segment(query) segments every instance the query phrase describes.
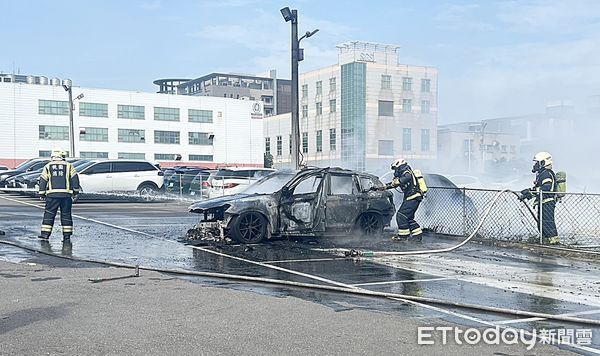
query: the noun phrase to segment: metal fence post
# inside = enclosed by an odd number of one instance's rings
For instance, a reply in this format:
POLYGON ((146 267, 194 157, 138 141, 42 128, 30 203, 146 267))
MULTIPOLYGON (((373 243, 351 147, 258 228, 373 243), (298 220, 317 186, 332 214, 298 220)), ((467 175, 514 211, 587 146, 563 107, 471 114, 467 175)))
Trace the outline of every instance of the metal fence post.
POLYGON ((183 174, 180 174, 179 177, 179 196, 181 200, 182 196, 182 188, 183 190, 182 183, 182 178, 183 174))
POLYGON ((538 216, 539 224, 539 233, 540 245, 544 244, 543 243, 543 192, 540 188, 539 193, 539 199, 538 206, 539 212, 538 216))
POLYGON ((463 192, 462 202, 463 214, 463 235, 467 236, 467 221, 466 202, 466 187, 464 187, 462 188, 463 192))

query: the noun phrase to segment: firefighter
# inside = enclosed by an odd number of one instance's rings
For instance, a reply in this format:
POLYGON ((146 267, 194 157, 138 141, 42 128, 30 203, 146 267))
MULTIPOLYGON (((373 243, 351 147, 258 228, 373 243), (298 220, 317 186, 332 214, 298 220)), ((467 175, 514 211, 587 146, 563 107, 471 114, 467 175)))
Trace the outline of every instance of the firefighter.
POLYGON ((521 193, 521 200, 536 198, 533 206, 537 206, 538 216, 538 229, 541 229, 542 235, 542 244, 558 245, 560 241, 558 235, 555 220, 555 215, 557 184, 557 179, 553 169, 553 163, 552 156, 547 152, 539 152, 533 157, 534 164, 532 172, 536 174, 533 189, 524 189, 521 193))
POLYGON ((43 169, 40 177, 39 188, 40 199, 45 200, 45 210, 39 239, 48 240, 51 234, 56 214, 59 208, 61 212, 61 220, 63 236, 63 241, 69 241, 73 231, 73 224, 71 212, 73 197, 80 191, 79 180, 76 170, 71 164, 65 161, 66 153, 62 150, 58 149, 54 149, 51 154, 51 160, 43 169))
POLYGON ((394 177, 392 181, 380 189, 385 190, 400 187, 403 193, 403 201, 397 212, 396 217, 398 227, 398 231, 397 235, 392 237, 392 240, 399 241, 406 241, 411 236, 416 241, 421 241, 422 237, 422 230, 418 223, 414 220, 415 214, 423 198, 423 195, 420 189, 417 178, 408 163, 403 159, 398 159, 392 163, 391 168, 394 172, 394 177))

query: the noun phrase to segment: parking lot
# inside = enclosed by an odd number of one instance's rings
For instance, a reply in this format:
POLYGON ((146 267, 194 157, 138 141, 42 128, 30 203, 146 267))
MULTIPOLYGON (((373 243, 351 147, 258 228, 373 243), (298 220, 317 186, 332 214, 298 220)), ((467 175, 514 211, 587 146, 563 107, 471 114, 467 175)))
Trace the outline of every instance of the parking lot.
MULTIPOLYGON (((471 243, 451 253, 433 255, 367 258, 345 258, 336 251, 341 248, 357 248, 384 251, 429 249, 452 246, 458 241, 427 235, 422 244, 394 243, 383 237, 365 239, 360 237, 327 239, 302 238, 277 240, 269 243, 252 245, 188 246, 178 241, 197 220, 197 216, 187 212, 187 203, 175 201, 155 203, 96 201, 83 202, 74 206, 75 232, 72 244, 67 250, 56 233, 49 244, 36 240, 43 206, 39 200, 0 192, 0 223, 6 234, 4 239, 26 247, 78 258, 110 261, 156 268, 212 272, 357 289, 436 299, 451 302, 600 320, 600 281, 589 277, 598 275, 598 265, 595 261, 563 257, 517 248, 496 247, 471 243)), ((453 324, 473 327, 498 326, 529 330, 537 329, 590 328, 594 331, 593 345, 560 346, 582 352, 600 346, 600 328, 504 314, 415 301, 368 298, 364 296, 227 280, 188 276, 184 278, 197 283, 260 293, 275 296, 292 296, 340 310, 357 309, 374 310, 404 318, 438 317, 453 324)), ((29 253, 16 251, 13 247, 1 246, 5 258, 28 260, 29 253)))

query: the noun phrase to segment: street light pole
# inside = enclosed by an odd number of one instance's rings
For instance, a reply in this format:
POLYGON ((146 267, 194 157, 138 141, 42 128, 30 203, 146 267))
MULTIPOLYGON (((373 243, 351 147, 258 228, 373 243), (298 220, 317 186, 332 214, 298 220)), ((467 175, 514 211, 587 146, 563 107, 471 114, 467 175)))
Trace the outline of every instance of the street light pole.
POLYGON ((290 10, 288 6, 280 10, 282 15, 286 22, 291 22, 291 144, 292 148, 291 153, 291 162, 296 170, 300 168, 300 139, 299 116, 299 83, 298 72, 299 62, 304 59, 303 50, 299 46, 301 40, 310 37, 320 30, 317 29, 312 32, 308 31, 299 40, 298 35, 298 14, 297 10, 290 10))
POLYGON ((69 130, 70 152, 70 156, 72 157, 76 157, 75 151, 75 147, 74 126, 74 120, 73 116, 74 106, 72 95, 72 88, 73 87, 69 86, 64 89, 68 91, 69 109, 69 130))
POLYGON ((292 106, 291 117, 292 150, 291 155, 291 159, 295 169, 298 170, 300 167, 300 139, 299 116, 299 80, 298 73, 299 65, 298 54, 299 50, 298 31, 298 21, 297 10, 292 10, 291 31, 291 102, 292 106))

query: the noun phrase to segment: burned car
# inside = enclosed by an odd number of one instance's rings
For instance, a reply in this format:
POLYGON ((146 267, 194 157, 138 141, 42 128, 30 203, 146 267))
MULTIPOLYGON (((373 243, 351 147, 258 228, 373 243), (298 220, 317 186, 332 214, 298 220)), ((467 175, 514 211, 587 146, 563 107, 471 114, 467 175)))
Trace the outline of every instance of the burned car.
POLYGON ((200 239, 221 239, 230 238, 241 243, 258 243, 275 236, 310 236, 339 235, 357 231, 365 235, 372 235, 381 232, 388 225, 395 212, 392 193, 387 191, 372 191, 372 187, 384 186, 377 177, 372 175, 339 168, 308 168, 297 172, 285 171, 273 173, 257 182, 238 194, 211 199, 195 203, 189 207, 189 211, 201 215, 201 220, 197 227, 188 232, 200 239))

